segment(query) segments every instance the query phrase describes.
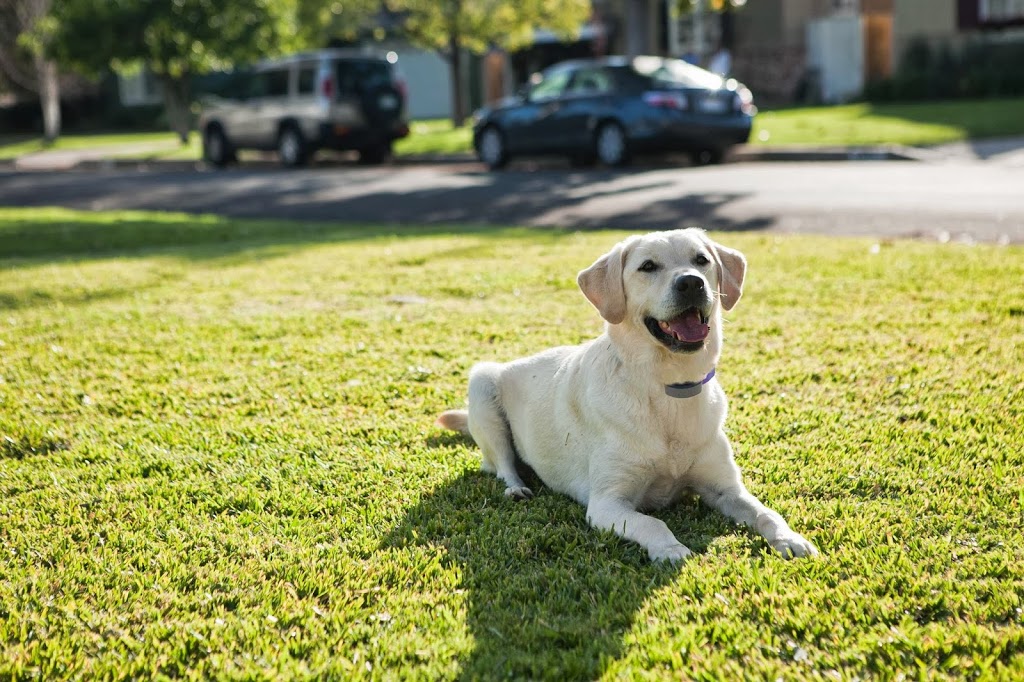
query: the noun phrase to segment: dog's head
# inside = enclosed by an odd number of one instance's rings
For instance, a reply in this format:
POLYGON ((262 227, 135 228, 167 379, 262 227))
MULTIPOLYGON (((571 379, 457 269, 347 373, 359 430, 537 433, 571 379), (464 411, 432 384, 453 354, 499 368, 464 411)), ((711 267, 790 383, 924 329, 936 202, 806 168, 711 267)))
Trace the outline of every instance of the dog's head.
POLYGON ((740 298, 747 262, 741 253, 718 244, 697 227, 629 237, 578 275, 578 284, 588 299, 611 325, 620 325, 646 331, 656 343, 674 353, 694 353, 706 348, 711 340, 717 353, 720 310, 731 310, 740 298))

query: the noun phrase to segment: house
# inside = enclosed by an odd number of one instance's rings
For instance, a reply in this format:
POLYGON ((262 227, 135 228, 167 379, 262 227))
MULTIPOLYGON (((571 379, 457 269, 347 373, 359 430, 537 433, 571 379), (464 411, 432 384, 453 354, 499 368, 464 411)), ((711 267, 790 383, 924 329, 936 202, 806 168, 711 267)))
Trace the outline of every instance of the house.
POLYGON ((929 43, 959 46, 969 38, 986 37, 1002 40, 1024 39, 1024 0, 890 0, 893 22, 893 52, 898 56, 903 55, 910 41, 916 38, 925 38, 929 43))
MULTIPOLYGON (((784 100, 818 98, 828 101, 847 98, 828 96, 837 90, 828 82, 842 76, 835 65, 828 73, 821 73, 821 56, 815 54, 815 36, 837 22, 858 22, 860 39, 848 37, 839 52, 831 45, 833 60, 861 70, 861 84, 891 76, 898 68, 911 43, 923 39, 933 46, 959 47, 968 39, 985 38, 1008 40, 1024 38, 1024 0, 759 0, 748 4, 736 16, 735 72, 763 98, 784 100)), ((857 96, 858 87, 847 92, 847 96, 857 96)))
POLYGON ((613 51, 680 55, 694 52, 702 62, 720 41, 733 52, 733 74, 752 88, 761 102, 782 103, 803 100, 839 101, 856 96, 865 83, 892 75, 912 41, 923 39, 934 45, 960 46, 968 39, 984 37, 996 40, 1024 39, 1024 0, 749 0, 733 3, 742 6, 720 15, 709 11, 673 12, 674 4, 648 0, 600 0, 607 14, 625 23, 621 38, 613 51))

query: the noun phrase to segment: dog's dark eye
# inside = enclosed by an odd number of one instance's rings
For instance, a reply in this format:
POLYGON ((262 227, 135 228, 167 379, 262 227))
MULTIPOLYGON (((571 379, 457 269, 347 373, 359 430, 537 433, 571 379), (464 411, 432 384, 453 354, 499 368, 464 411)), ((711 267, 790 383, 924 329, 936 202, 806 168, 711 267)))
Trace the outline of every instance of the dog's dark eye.
POLYGON ((696 256, 693 260, 694 264, 699 266, 703 266, 709 264, 710 260, 705 254, 701 253, 696 256))
POLYGON ((638 269, 641 272, 653 272, 657 271, 660 267, 658 264, 651 260, 645 260, 638 269))

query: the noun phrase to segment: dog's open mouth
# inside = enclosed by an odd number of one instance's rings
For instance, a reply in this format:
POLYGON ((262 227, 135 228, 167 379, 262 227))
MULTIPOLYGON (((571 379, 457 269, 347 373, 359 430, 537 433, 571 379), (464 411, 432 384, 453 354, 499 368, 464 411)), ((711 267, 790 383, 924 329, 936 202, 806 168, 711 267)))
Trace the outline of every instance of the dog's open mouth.
POLYGON ((645 318, 645 323, 651 334, 664 345, 673 351, 694 352, 701 349, 710 331, 707 314, 697 308, 690 308, 674 318, 667 320, 658 320, 652 317, 645 318))

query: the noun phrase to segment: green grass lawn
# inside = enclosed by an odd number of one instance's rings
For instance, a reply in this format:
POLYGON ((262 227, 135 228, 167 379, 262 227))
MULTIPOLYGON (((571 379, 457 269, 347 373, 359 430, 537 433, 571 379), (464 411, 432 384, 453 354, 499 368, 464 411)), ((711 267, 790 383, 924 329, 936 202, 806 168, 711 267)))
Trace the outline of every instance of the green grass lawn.
POLYGON ((0 137, 0 160, 9 160, 30 154, 51 151, 72 151, 110 148, 112 158, 137 158, 141 159, 180 158, 200 158, 200 141, 197 135, 193 135, 189 145, 182 146, 175 135, 169 132, 142 132, 132 133, 70 134, 61 136, 54 144, 47 145, 42 138, 25 136, 0 137), (113 151, 121 147, 128 147, 127 151, 121 152, 113 151))
POLYGON ((759 144, 871 145, 885 143, 908 145, 926 145, 990 137, 1024 135, 1024 98, 975 101, 960 101, 905 104, 857 104, 829 107, 805 108, 763 112, 757 116, 750 141, 759 144))
POLYGON ((410 136, 396 142, 394 149, 397 156, 433 154, 472 153, 472 130, 471 123, 455 129, 450 120, 431 120, 411 123, 410 136))
POLYGON ((438 411, 464 403, 468 369, 480 359, 505 360, 598 335, 601 321, 575 287, 575 273, 621 237, 622 233, 480 228, 391 228, 244 221, 179 215, 0 209, 0 456, 0 679, 246 678, 583 679, 1020 679, 1024 674, 1024 364, 1023 249, 964 245, 745 234, 715 235, 748 255, 750 267, 744 298, 729 317, 719 377, 732 402, 727 426, 750 489, 820 548, 819 559, 784 562, 756 535, 691 501, 658 514, 697 555, 683 566, 651 565, 640 547, 587 528, 582 507, 540 486, 528 504, 504 499, 504 484, 479 472, 476 446, 432 425, 438 411))

